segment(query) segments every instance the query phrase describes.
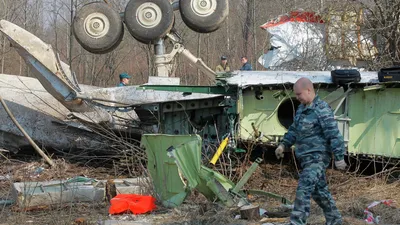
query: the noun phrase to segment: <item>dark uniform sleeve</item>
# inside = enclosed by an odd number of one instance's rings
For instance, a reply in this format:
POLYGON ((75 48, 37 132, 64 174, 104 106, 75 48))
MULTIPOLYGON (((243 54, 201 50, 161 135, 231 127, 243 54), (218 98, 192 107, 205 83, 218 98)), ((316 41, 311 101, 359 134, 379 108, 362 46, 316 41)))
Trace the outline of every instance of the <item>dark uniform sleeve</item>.
POLYGON ((324 102, 324 103, 320 104, 317 111, 318 111, 318 117, 322 130, 323 133, 326 139, 327 139, 335 158, 335 161, 339 161, 344 159, 345 148, 344 143, 343 137, 339 131, 337 122, 334 118, 333 112, 332 111, 328 104, 324 102))
POLYGON ((283 138, 282 143, 286 148, 289 148, 295 143, 296 139, 296 129, 293 123, 289 128, 287 133, 285 134, 283 138))
POLYGON ((248 71, 252 71, 252 65, 250 64, 246 64, 244 70, 248 71))

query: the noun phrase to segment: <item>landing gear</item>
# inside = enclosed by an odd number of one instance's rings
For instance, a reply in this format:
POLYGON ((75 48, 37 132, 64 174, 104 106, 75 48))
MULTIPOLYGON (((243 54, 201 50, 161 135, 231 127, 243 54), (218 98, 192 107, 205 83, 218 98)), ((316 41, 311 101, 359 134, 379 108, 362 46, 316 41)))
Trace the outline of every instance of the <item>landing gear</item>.
POLYGON ((186 25, 196 32, 205 33, 209 33, 214 31, 218 29, 224 21, 228 15, 229 11, 229 7, 228 0, 180 0, 179 4, 180 6, 180 11, 182 18, 186 25))
POLYGON ((143 43, 150 44, 148 43, 155 44, 160 39, 166 36, 172 28, 174 21, 174 15, 173 8, 171 4, 168 0, 131 0, 127 5, 125 11, 125 23, 130 33, 134 38, 143 43))
POLYGON ((74 19, 72 26, 76 39, 81 46, 86 50, 92 53, 99 54, 103 54, 114 50, 122 41, 124 33, 124 29, 122 20, 119 14, 103 2, 94 2, 83 6, 74 19))
POLYGON ((73 26, 76 38, 83 48, 90 52, 100 54, 108 52, 117 47, 123 38, 124 22, 130 34, 138 41, 147 44, 153 44, 155 51, 155 62, 157 69, 157 76, 161 76, 168 77, 171 71, 170 65, 176 54, 181 54, 187 58, 194 65, 200 69, 213 80, 215 76, 215 72, 206 65, 201 59, 196 57, 183 47, 183 43, 179 35, 173 28, 175 20, 174 14, 174 10, 179 10, 184 23, 193 30, 198 32, 205 33, 213 32, 219 28, 227 17, 229 12, 229 0, 130 0, 127 5, 123 17, 123 23, 120 15, 109 7, 109 5, 102 2, 91 3, 84 6, 78 13, 74 21, 73 26), (174 44, 173 50, 167 54, 165 53, 166 49, 164 41, 168 39, 174 44))

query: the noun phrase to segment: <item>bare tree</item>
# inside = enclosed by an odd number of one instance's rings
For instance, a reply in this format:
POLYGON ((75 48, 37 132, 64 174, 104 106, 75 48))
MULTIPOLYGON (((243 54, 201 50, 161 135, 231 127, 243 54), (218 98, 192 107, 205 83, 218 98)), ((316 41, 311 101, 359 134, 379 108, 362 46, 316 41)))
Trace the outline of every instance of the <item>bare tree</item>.
POLYGON ((400 0, 375 0, 373 1, 360 1, 361 7, 365 9, 365 20, 364 25, 366 29, 368 29, 372 36, 375 36, 378 42, 378 46, 380 51, 379 57, 374 66, 375 68, 383 66, 400 66, 400 12, 400 0))
MULTIPOLYGON (((261 1, 253 0, 230 0, 230 14, 219 30, 205 35, 200 35, 187 27, 181 19, 179 12, 175 12, 175 28, 182 38, 185 47, 193 53, 204 60, 210 68, 215 68, 221 55, 228 56, 230 65, 233 70, 240 69, 240 55, 247 55, 251 61, 254 69, 264 69, 257 65, 257 59, 269 50, 269 34, 258 27, 271 19, 275 18, 279 15, 300 9, 317 12, 327 21, 328 10, 352 10, 356 12, 363 8, 363 21, 357 25, 359 31, 367 31, 360 36, 365 39, 372 37, 376 40, 379 48, 379 57, 371 63, 370 69, 399 64, 399 37, 400 33, 399 20, 400 0, 362 0, 358 1, 322 0, 306 0, 302 1, 280 0, 261 1)), ((0 0, 0 17, 17 24, 25 28, 53 46, 63 60, 69 63, 72 70, 76 71, 79 82, 87 84, 106 86, 114 86, 118 81, 118 73, 127 72, 133 75, 133 84, 142 84, 147 82, 147 77, 155 75, 153 47, 136 41, 127 31, 120 46, 110 53, 98 55, 91 54, 85 50, 76 42, 71 29, 71 25, 76 12, 84 5, 94 0, 44 0, 40 1, 18 0, 0 0)), ((29 75, 29 69, 22 63, 10 63, 17 61, 19 56, 10 49, 5 37, 1 35, 0 48, 1 73, 29 75)), ((174 60, 172 76, 180 77, 183 84, 208 84, 205 75, 189 64, 187 60, 179 56, 174 60)), ((312 69, 319 69, 312 66, 314 58, 310 49, 305 49, 310 58, 305 57, 295 62, 291 68, 312 69)), ((120 12, 124 12, 127 0, 120 1, 108 1, 109 6, 120 12)), ((346 51, 354 48, 349 41, 349 47, 345 47, 346 51)), ((171 48, 170 44, 166 42, 167 49, 171 48)))

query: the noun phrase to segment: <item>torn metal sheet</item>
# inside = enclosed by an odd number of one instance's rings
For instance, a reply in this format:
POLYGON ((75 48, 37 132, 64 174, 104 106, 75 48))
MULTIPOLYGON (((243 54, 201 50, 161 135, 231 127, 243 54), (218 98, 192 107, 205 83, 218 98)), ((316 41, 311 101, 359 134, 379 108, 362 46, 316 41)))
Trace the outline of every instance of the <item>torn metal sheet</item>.
POLYGON ((16 50, 26 62, 36 73, 37 78, 46 90, 71 111, 76 112, 81 112, 100 111, 103 107, 97 107, 96 103, 106 106, 117 107, 123 107, 129 105, 135 105, 154 102, 173 101, 213 97, 213 95, 201 94, 191 94, 185 95, 185 93, 147 90, 144 88, 137 89, 132 86, 127 87, 105 88, 101 88, 89 91, 81 91, 80 85, 76 81, 70 70, 69 66, 59 60, 57 55, 50 46, 31 33, 16 25, 4 20, 0 20, 0 31, 6 35, 16 50))
MULTIPOLYGON (((68 180, 63 180, 43 182, 29 182, 13 183, 12 188, 12 192, 13 198, 18 207, 25 208, 39 206, 43 206, 63 203, 86 202, 100 202, 105 200, 105 183, 108 181, 102 180, 97 180, 84 177, 76 177, 68 180)), ((128 194, 144 194, 143 184, 148 182, 148 178, 131 178, 129 179, 116 179, 112 181, 115 183, 117 193, 128 194)))
POLYGON ((240 189, 251 176, 261 159, 257 160, 235 188, 235 184, 230 180, 221 174, 206 167, 201 164, 201 158, 202 140, 200 136, 196 135, 153 135, 147 134, 142 136, 142 146, 144 146, 149 159, 148 164, 148 168, 158 197, 166 207, 175 207, 180 205, 191 191, 195 189, 204 195, 208 200, 212 201, 216 200, 228 207, 248 204, 246 194, 240 189))
POLYGON ((176 136, 160 135, 142 135, 141 146, 145 148, 148 159, 147 165, 157 196, 156 196, 162 203, 165 207, 175 207, 181 204, 190 192, 190 190, 185 187, 185 184, 179 175, 178 169, 173 159, 168 157, 166 151, 170 146, 174 146, 191 140, 195 140, 199 137, 195 135, 176 136))
POLYGON ((77 99, 76 98, 76 93, 80 89, 78 85, 72 77, 69 66, 59 61, 57 56, 50 45, 47 44, 31 33, 12 23, 1 19, 0 24, 0 31, 7 36, 12 45, 29 66, 32 68, 40 82, 46 90, 60 102, 73 111, 89 111, 90 109, 85 103, 77 99))
POLYGON ((210 94, 194 93, 190 93, 179 91, 160 91, 158 90, 146 89, 146 86, 137 87, 133 86, 128 86, 124 87, 120 87, 106 88, 96 89, 91 91, 83 92, 83 95, 89 96, 93 99, 98 99, 97 101, 103 104, 115 107, 122 107, 154 103, 158 103, 176 101, 205 99, 217 97, 222 95, 210 94), (101 99, 110 101, 108 102, 102 102, 101 99))
MULTIPOLYGON (((43 146, 61 149, 80 149, 85 148, 98 149, 104 147, 104 142, 100 141, 102 138, 83 125, 72 121, 66 121, 69 110, 43 88, 39 81, 35 78, 1 74, 0 77, 0 94, 14 115, 16 119, 31 137, 35 141, 39 143, 43 146)), ((10 150, 17 150, 26 146, 30 146, 27 140, 15 125, 6 113, 4 109, 0 109, 0 147, 10 150)))
POLYGON ((78 84, 68 65, 59 60, 58 56, 51 46, 24 29, 8 21, 0 20, 0 30, 10 41, 12 45, 25 61, 32 69, 45 90, 49 93, 70 111, 73 112, 72 116, 83 121, 96 124, 101 123, 109 124, 111 129, 125 129, 126 120, 132 121, 139 120, 134 110, 134 106, 145 104, 169 101, 174 101, 214 97, 215 95, 200 94, 179 92, 171 92, 148 90, 144 88, 128 87, 106 88, 87 90, 83 90, 82 85, 78 84))
MULTIPOLYGON (((226 79, 227 84, 232 85, 236 85, 239 87, 245 87, 255 85, 277 85, 289 83, 290 84, 294 84, 299 78, 304 77, 308 78, 315 84, 333 84, 330 71, 235 71, 232 76, 226 79)), ((358 83, 369 84, 374 84, 379 83, 378 76, 377 72, 360 72, 361 76, 361 81, 358 83)))

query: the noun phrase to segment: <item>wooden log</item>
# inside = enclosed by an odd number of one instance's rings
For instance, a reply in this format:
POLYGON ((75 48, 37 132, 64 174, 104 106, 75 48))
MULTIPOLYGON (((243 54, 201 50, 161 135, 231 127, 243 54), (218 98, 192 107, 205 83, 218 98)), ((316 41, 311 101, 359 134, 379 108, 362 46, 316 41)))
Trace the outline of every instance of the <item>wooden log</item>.
POLYGON ((254 220, 260 220, 260 213, 259 206, 250 205, 246 205, 242 207, 241 207, 240 211, 241 219, 254 220))

